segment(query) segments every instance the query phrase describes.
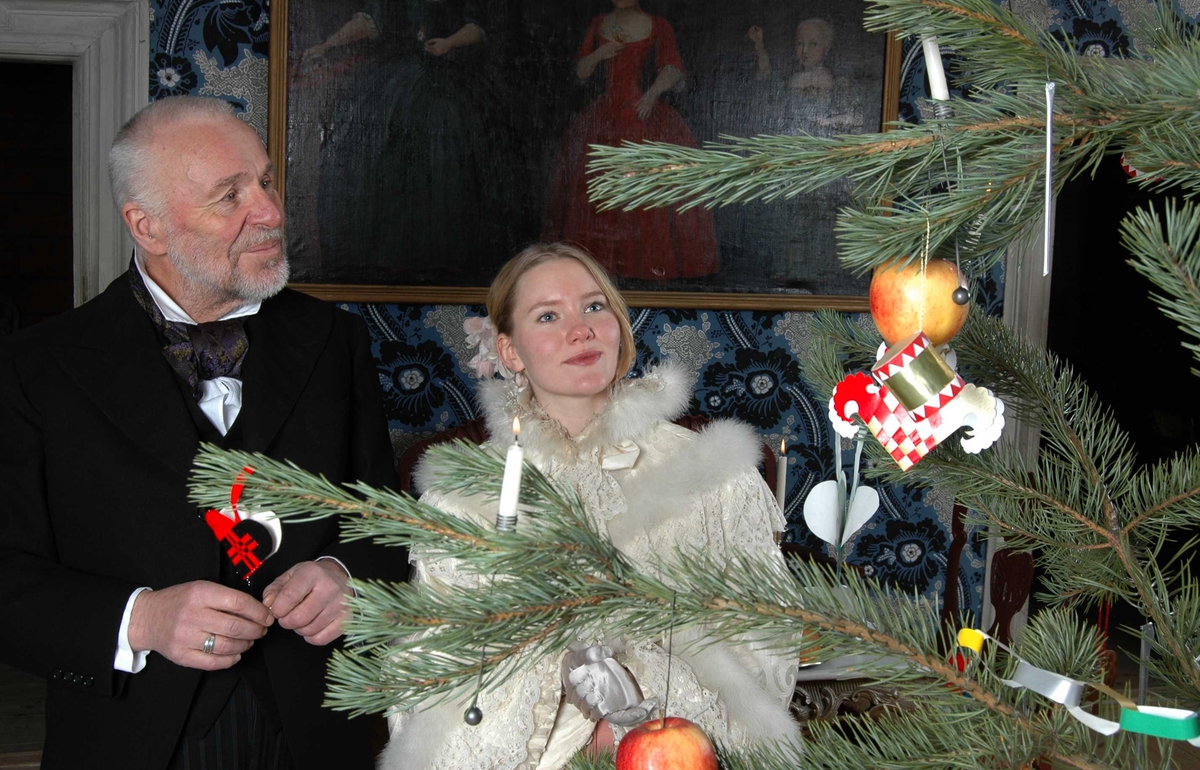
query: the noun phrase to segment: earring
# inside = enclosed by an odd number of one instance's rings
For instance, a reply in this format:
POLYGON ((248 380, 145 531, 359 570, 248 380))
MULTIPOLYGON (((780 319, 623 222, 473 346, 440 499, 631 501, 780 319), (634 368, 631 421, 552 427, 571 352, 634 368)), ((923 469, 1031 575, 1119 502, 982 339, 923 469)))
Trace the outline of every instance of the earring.
POLYGON ((514 374, 514 381, 519 392, 523 392, 529 387, 529 382, 527 377, 522 370, 514 374))

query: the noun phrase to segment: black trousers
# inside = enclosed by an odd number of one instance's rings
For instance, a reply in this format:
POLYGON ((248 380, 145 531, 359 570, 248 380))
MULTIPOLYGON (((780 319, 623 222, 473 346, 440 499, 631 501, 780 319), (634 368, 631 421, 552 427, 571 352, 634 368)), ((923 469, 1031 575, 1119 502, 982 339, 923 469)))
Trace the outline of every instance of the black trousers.
POLYGON ((167 770, 293 770, 294 766, 285 742, 283 733, 275 721, 268 718, 253 692, 244 679, 239 679, 226 704, 208 732, 202 736, 195 736, 185 729, 167 770))

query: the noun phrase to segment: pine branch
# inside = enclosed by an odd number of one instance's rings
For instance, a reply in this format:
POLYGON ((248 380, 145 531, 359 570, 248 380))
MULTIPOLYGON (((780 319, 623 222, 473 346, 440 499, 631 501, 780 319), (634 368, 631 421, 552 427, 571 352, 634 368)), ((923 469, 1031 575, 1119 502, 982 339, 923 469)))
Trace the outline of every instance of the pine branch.
MULTIPOLYGON (((1198 510, 1193 489, 1200 487, 1197 463, 1192 456, 1148 471, 1135 471, 1136 461, 1127 437, 1106 409, 1077 377, 1048 353, 1012 337, 998 321, 973 316, 956 341, 962 371, 972 371, 1001 392, 1011 389, 1021 407, 1043 425, 1043 450, 1035 468, 1025 468, 1018 454, 996 448, 972 457, 947 441, 906 474, 886 460, 867 472, 870 477, 947 486, 972 510, 986 512, 984 521, 1022 550, 1040 549, 1038 562, 1042 569, 1049 600, 1087 603, 1121 598, 1133 602, 1155 621, 1164 647, 1177 660, 1195 662, 1168 609, 1162 574, 1145 550, 1147 544, 1163 539, 1163 528, 1177 522, 1194 522, 1198 510)), ((1200 688, 1200 666, 1184 665, 1181 672, 1189 690, 1200 688)))
POLYGON ((574 756, 570 762, 566 765, 566 770, 615 770, 615 756, 613 752, 609 751, 594 756, 586 752, 580 752, 574 756))
MULTIPOLYGON (((1185 335, 1194 339, 1200 337, 1200 209, 1189 202, 1179 209, 1170 201, 1165 210, 1166 237, 1164 241, 1163 223, 1152 206, 1147 210, 1139 209, 1121 224, 1122 243, 1135 256, 1129 262, 1139 273, 1149 279, 1161 291, 1150 295, 1167 317, 1176 322, 1185 335)), ((1200 361, 1200 343, 1183 343, 1192 353, 1200 361)), ((1200 376, 1200 369, 1193 368, 1193 373, 1200 376)))
MULTIPOLYGON (((303 520, 336 512, 353 517, 352 537, 376 536, 407 545, 422 557, 460 558, 466 577, 463 585, 357 583, 347 648, 334 654, 328 705, 357 714, 414 707, 472 693, 482 664, 484 689, 499 685, 531 659, 563 649, 570 640, 604 635, 661 640, 673 623, 677 633, 703 626, 702 645, 724 640, 765 645, 822 661, 850 653, 868 655, 860 673, 901 688, 916 710, 909 717, 864 723, 857 747, 852 741, 807 748, 806 762, 817 756, 861 757, 869 766, 912 767, 920 756, 964 768, 985 749, 983 765, 1006 766, 1011 759, 1053 754, 1069 766, 1094 767, 1053 711, 1028 715, 1027 696, 1000 688, 989 668, 961 673, 945 659, 936 608, 920 596, 904 596, 850 572, 841 579, 821 565, 793 561, 788 572, 762 557, 735 554, 721 563, 706 553, 675 553, 647 573, 632 566, 593 526, 574 495, 533 476, 517 532, 501 533, 466 521, 453 528, 443 512, 401 495, 354 485, 344 490, 267 457, 205 448, 197 460, 191 492, 196 501, 220 501, 239 474, 245 477, 243 508, 270 506, 286 519, 303 520), (970 725, 966 732, 989 739, 973 747, 953 730, 930 731, 930 723, 970 725), (996 752, 995 736, 1004 736, 1005 752, 996 752)), ((462 481, 468 469, 486 474, 475 479, 482 494, 495 492, 503 467, 494 453, 476 447, 452 447, 437 456, 445 471, 434 480, 435 494, 469 493, 462 481)), ((728 767, 791 767, 797 759, 787 747, 762 752, 726 754, 728 767)), ((1077 665, 1080 646, 1095 650, 1089 636, 1069 654, 1077 665)), ((1032 644, 1027 654, 1034 660, 1047 653, 1032 644)), ((1055 618, 1068 638, 1080 633, 1055 618)))
MULTIPOLYGON (((348 649, 334 655, 329 704, 354 713, 413 707, 471 693, 482 668, 484 688, 495 687, 533 658, 555 652, 571 641, 601 633, 659 641, 671 626, 704 629, 705 643, 751 641, 818 660, 867 653, 863 674, 891 683, 904 694, 906 711, 827 728, 818 724, 802 758, 787 746, 720 754, 725 767, 861 766, 868 767, 1014 767, 1047 757, 1060 767, 1129 767, 1135 741, 1125 734, 1100 737, 1039 696, 1002 685, 1016 662, 992 648, 965 673, 949 664, 935 606, 849 573, 841 583, 826 569, 796 561, 788 572, 747 555, 667 554, 648 570, 631 563, 591 524, 577 495, 526 466, 519 531, 497 534, 489 521, 466 520, 437 509, 457 495, 497 498, 503 461, 496 451, 462 445, 431 449, 436 487, 426 502, 360 485, 340 487, 260 456, 203 449, 194 476, 192 499, 206 507, 223 508, 239 475, 246 476, 242 505, 271 509, 290 520, 343 515, 343 535, 407 547, 426 562, 454 560, 455 585, 358 583, 348 649)), ((1147 174, 1138 184, 1200 190, 1200 157, 1193 140, 1200 128, 1200 43, 1165 4, 1160 4, 1152 59, 1085 60, 988 0, 876 0, 867 25, 935 35, 964 62, 960 74, 976 88, 973 101, 955 101, 955 117, 869 136, 727 138, 702 150, 657 145, 598 148, 592 189, 611 206, 712 205, 794 197, 847 178, 854 202, 838 216, 842 260, 854 271, 921 253, 928 228, 934 255, 960 250, 978 265, 988 265, 1040 218, 1044 116, 1042 84, 1048 76, 1060 84, 1054 119, 1055 185, 1093 170, 1105 155, 1122 151, 1147 174)), ((1035 553, 1053 609, 1034 615, 1017 652, 1031 663, 1084 680, 1099 679, 1096 633, 1071 613, 1073 606, 1126 598, 1157 623, 1151 668, 1186 708, 1200 702, 1200 589, 1188 566, 1193 540, 1164 560, 1165 549, 1179 530, 1200 524, 1200 450, 1140 469, 1128 435, 1069 365, 975 313, 954 343, 960 374, 1004 397, 1008 413, 1042 429, 1043 449, 1035 463, 1004 447, 968 456, 952 437, 906 474, 872 441, 867 443, 868 477, 916 485, 939 484, 973 510, 968 523, 990 526, 1012 547, 1035 553)), ((1200 358, 1200 212, 1190 204, 1166 210, 1165 226, 1152 209, 1125 223, 1123 235, 1137 269, 1159 288, 1156 300, 1192 340, 1184 345, 1200 358)), ((845 371, 870 368, 879 339, 869 325, 819 312, 803 374, 818 393, 830 393, 845 371)), ((1170 764, 1170 742, 1159 742, 1164 767, 1170 764)))
POLYGON ((603 208, 691 207, 766 202, 811 193, 845 177, 853 184, 854 205, 840 212, 837 229, 843 266, 860 273, 895 258, 910 260, 923 251, 927 225, 934 255, 951 255, 957 238, 961 253, 982 271, 993 265, 1010 243, 1024 238, 1042 214, 1038 202, 1043 188, 1044 84, 1048 78, 1061 84, 1055 108, 1054 191, 1076 175, 1093 172, 1105 155, 1124 151, 1148 175, 1139 182, 1145 185, 1179 185, 1190 194, 1200 189, 1200 160, 1192 140, 1200 126, 1193 95, 1200 89, 1200 57, 1195 40, 1176 25, 1162 35, 1153 60, 1081 58, 1044 32, 1035 31, 991 0, 877 0, 868 15, 867 27, 921 34, 931 31, 963 61, 961 76, 972 84, 971 99, 956 101, 954 117, 921 125, 899 125, 887 133, 818 137, 803 135, 740 139, 725 137, 700 149, 654 143, 592 148, 590 195, 603 208))

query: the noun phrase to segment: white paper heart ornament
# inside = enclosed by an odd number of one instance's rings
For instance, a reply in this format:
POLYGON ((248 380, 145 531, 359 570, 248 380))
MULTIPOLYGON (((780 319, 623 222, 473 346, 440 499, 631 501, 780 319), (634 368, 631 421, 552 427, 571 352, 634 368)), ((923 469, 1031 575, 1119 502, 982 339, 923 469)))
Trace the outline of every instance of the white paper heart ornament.
POLYGON ((877 491, 868 486, 859 486, 849 502, 843 524, 841 513, 843 508, 844 487, 834 480, 818 483, 810 492, 804 503, 804 518, 810 530, 820 539, 837 547, 842 546, 872 518, 879 508, 880 500, 877 491))
POLYGON ((836 544, 839 539, 838 529, 841 497, 838 480, 828 480, 815 485, 805 500, 803 509, 805 521, 812 532, 823 541, 836 544))
POLYGON ((856 490, 849 504, 844 530, 842 534, 841 544, 843 545, 869 521, 877 511, 880 505, 879 493, 871 487, 859 486, 856 490))

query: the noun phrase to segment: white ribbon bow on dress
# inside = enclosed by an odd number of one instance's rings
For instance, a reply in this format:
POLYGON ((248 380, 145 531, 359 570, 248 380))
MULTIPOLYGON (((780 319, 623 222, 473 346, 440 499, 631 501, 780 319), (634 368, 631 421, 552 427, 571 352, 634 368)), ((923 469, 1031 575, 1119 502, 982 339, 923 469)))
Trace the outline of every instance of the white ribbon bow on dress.
POLYGON ((617 470, 626 470, 634 467, 640 455, 641 449, 634 441, 627 439, 617 444, 600 450, 599 456, 602 470, 611 472, 617 470))

